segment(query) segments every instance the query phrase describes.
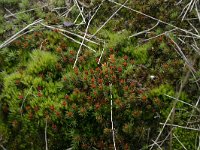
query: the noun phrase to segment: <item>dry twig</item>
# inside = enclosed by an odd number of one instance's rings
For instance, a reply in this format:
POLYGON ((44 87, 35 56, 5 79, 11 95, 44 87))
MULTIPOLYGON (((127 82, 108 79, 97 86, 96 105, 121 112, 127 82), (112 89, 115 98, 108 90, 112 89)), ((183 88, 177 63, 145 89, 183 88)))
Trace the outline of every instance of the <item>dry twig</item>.
POLYGON ((5 41, 0 45, 0 49, 1 49, 9 44, 14 40, 12 39, 16 39, 16 37, 21 37, 17 35, 19 35, 24 31, 30 27, 43 21, 43 19, 38 19, 40 20, 36 20, 32 23, 28 25, 24 28, 15 34, 11 37, 5 41))
POLYGON ((85 35, 84 33, 83 39, 81 43, 78 51, 76 57, 73 67, 74 69, 76 66, 76 64, 78 60, 79 54, 81 50, 82 46, 84 43, 88 30, 91 22, 94 17, 102 5, 104 1, 105 0, 103 0, 92 16, 89 21, 88 20, 87 26, 85 30, 85 35))
POLYGON ((111 109, 110 107, 111 111, 111 116, 110 120, 111 118, 112 130, 112 134, 113 142, 114 150, 116 150, 116 146, 115 137, 115 132, 113 120, 113 104, 112 91, 112 83, 109 84, 110 88, 110 99, 111 97, 110 103, 111 109))
POLYGON ((46 148, 44 149, 48 150, 48 146, 47 133, 47 120, 46 118, 45 129, 45 142, 46 148))

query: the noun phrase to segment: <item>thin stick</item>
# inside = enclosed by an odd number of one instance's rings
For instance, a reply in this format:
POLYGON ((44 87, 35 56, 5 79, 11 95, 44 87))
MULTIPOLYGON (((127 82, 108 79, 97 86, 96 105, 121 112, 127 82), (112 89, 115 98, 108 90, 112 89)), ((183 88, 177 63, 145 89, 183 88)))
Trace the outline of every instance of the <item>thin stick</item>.
MULTIPOLYGON (((38 8, 34 8, 32 9, 31 9, 23 11, 16 13, 12 13, 9 15, 4 16, 4 18, 8 18, 13 16, 16 17, 16 15, 28 12, 33 11, 38 8)), ((41 7, 39 8, 43 8, 47 6, 48 5, 45 5, 41 7)))
MULTIPOLYGON (((6 8, 5 9, 6 11, 10 13, 10 15, 14 16, 16 19, 16 17, 11 11, 6 8)), ((4 17, 5 17, 5 16, 4 15, 4 17)))
POLYGON ((180 17, 183 13, 182 22, 184 19, 189 10, 192 9, 192 7, 193 5, 192 4, 195 2, 192 0, 183 8, 182 12, 181 12, 180 17), (192 6, 191 6, 192 5, 192 6))
POLYGON ((66 6, 64 7, 57 7, 52 9, 52 11, 57 10, 68 8, 66 6))
POLYGON ((8 18, 13 16, 16 17, 16 15, 28 12, 35 10, 36 8, 35 9, 31 9, 24 11, 16 13, 12 14, 14 13, 12 13, 9 15, 4 16, 4 18, 8 18))
POLYGON ((47 133, 47 119, 46 119, 45 132, 45 140, 46 150, 48 150, 48 146, 47 133))
POLYGON ((192 107, 196 109, 200 112, 200 111, 197 107, 190 104, 179 99, 168 95, 167 94, 163 94, 166 96, 175 100, 177 100, 177 101, 192 107))
MULTIPOLYGON (((67 35, 61 32, 58 32, 61 34, 66 37, 79 44, 80 44, 82 43, 78 41, 67 35)), ((88 46, 84 44, 82 45, 94 52, 97 52, 95 50, 88 46)))
MULTIPOLYGON (((200 131, 200 129, 192 128, 184 126, 177 125, 173 124, 165 124, 166 126, 171 126, 180 128, 190 130, 196 131, 200 131)), ((165 123, 160 123, 161 125, 165 125, 163 124, 165 123)))
POLYGON ((78 2, 76 1, 78 0, 74 0, 74 2, 78 8, 81 15, 84 23, 86 22, 85 19, 84 14, 83 16, 83 12, 79 6, 78 2))
POLYGON ((134 37, 147 32, 153 29, 158 26, 159 22, 159 20, 154 26, 148 29, 134 34, 130 36, 129 37, 129 38, 134 37))
POLYGON ((162 149, 158 143, 153 140, 151 141, 153 141, 155 145, 157 145, 160 150, 162 150, 162 149))
POLYGON ((74 69, 76 66, 76 64, 78 60, 79 54, 81 50, 82 46, 84 43, 88 30, 91 22, 94 17, 98 11, 99 9, 102 5, 104 1, 105 0, 103 0, 99 6, 96 10, 94 14, 92 16, 88 22, 87 26, 85 30, 85 33, 83 39, 81 43, 78 51, 76 57, 73 67, 74 69))
POLYGON ((100 57, 98 61, 98 64, 100 64, 100 61, 102 57, 104 50, 105 43, 104 41, 103 49, 101 53, 100 57))
POLYGON ((111 111, 111 117, 112 131, 112 136, 113 140, 114 150, 116 150, 115 136, 115 133, 113 119, 113 104, 112 91, 112 83, 109 84, 110 88, 110 95, 111 101, 110 99, 111 111))
POLYGON ((4 47, 11 43, 20 37, 24 35, 34 31, 34 29, 32 29, 30 30, 18 35, 12 39, 4 46, 2 47, 4 47))
MULTIPOLYGON (((40 24, 50 29, 54 30, 58 30, 58 31, 70 34, 80 38, 83 39, 84 37, 78 34, 72 32, 64 29, 58 28, 48 25, 42 23, 40 24)), ((99 45, 100 45, 100 44, 93 41, 89 39, 85 38, 85 40, 94 44, 99 45)))
POLYGON ((121 10, 128 1, 129 0, 126 0, 124 4, 117 9, 106 21, 107 22, 103 22, 105 23, 99 28, 97 30, 92 36, 91 38, 97 34, 110 20, 121 10))
POLYGON ((185 61, 191 71, 196 72, 191 63, 189 62, 187 58, 182 51, 178 44, 169 36, 168 36, 173 43, 174 43, 177 48, 178 52, 182 57, 185 61))
POLYGON ((188 20, 187 22, 188 22, 197 34, 199 34, 198 30, 196 29, 192 23, 188 20))
POLYGON ((142 42, 145 42, 159 37, 163 35, 165 35, 178 29, 175 28, 174 29, 166 31, 153 37, 151 37, 147 39, 142 40, 142 42))
POLYGON ((197 15, 197 16, 199 20, 200 23, 200 13, 199 13, 197 5, 199 4, 196 4, 200 1, 198 0, 197 0, 195 4, 195 8, 197 15))
POLYGON ((63 18, 64 16, 67 17, 68 15, 75 6, 75 4, 69 8, 70 9, 66 11, 62 14, 61 15, 63 18))
POLYGON ((187 150, 187 149, 183 144, 173 132, 173 135, 180 144, 185 150, 187 150))
POLYGON ((200 150, 200 135, 199 138, 199 142, 197 150, 200 150))
MULTIPOLYGON (((168 115, 168 116, 164 124, 163 125, 163 126, 158 135, 155 141, 157 144, 157 142, 161 135, 164 129, 167 124, 168 120, 169 120, 172 113, 176 105, 176 103, 175 103, 170 112, 168 115)), ((150 150, 154 147, 155 143, 153 143, 150 149, 150 150)))
POLYGON ((7 150, 6 149, 1 143, 0 146, 3 150, 7 150))
MULTIPOLYGON (((161 141, 160 145, 161 147, 168 138, 170 136, 172 131, 173 131, 174 127, 173 128, 172 127, 170 131, 164 139, 164 140, 161 141)), ((158 143, 158 142, 157 141, 157 143, 158 143)))
POLYGON ((13 39, 23 32, 24 31, 30 27, 41 22, 42 21, 44 20, 42 19, 38 19, 40 20, 37 20, 32 23, 28 25, 24 28, 15 34, 5 41, 0 45, 0 49, 1 49, 10 43, 11 43, 12 39, 13 39))
MULTIPOLYGON (((188 126, 189 122, 191 119, 194 112, 194 108, 191 113, 190 117, 187 122, 188 122, 187 124, 188 126)), ((197 107, 200 101, 200 95, 195 105, 195 107, 197 107)))

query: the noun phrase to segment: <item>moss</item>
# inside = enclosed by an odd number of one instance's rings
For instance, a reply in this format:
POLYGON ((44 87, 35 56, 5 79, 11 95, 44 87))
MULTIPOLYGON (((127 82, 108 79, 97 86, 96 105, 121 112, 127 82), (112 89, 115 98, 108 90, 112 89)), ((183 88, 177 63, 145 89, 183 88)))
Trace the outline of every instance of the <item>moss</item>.
POLYGON ((130 49, 130 50, 132 54, 132 55, 135 59, 136 64, 146 64, 148 60, 148 50, 152 47, 152 43, 150 42, 147 43, 142 45, 138 47, 130 49))
MULTIPOLYGON (((79 45, 67 39, 56 30, 52 31, 48 28, 44 28, 41 24, 30 26, 33 31, 22 36, 5 48, 0 50, 0 67, 2 72, 0 79, 0 103, 2 107, 4 125, 0 126, 0 135, 3 130, 7 133, 8 128, 12 134, 8 134, 8 149, 45 149, 44 132, 46 121, 48 125, 47 133, 48 135, 48 145, 49 149, 65 149, 71 147, 75 149, 113 149, 113 144, 110 127, 110 107, 111 93, 113 102, 114 125, 116 132, 116 144, 118 149, 140 149, 145 146, 151 144, 152 140, 156 138, 160 128, 159 123, 164 121, 168 115, 172 107, 173 100, 165 95, 176 96, 175 87, 184 72, 183 65, 175 51, 172 50, 174 44, 165 36, 161 36, 147 43, 141 43, 140 40, 158 35, 173 28, 160 23, 157 27, 146 33, 133 38, 128 38, 131 33, 137 33, 155 25, 155 21, 126 9, 122 8, 104 27, 92 40, 101 44, 100 46, 85 41, 86 44, 99 52, 94 53, 83 47, 79 56, 77 67, 73 70, 73 65, 79 45), (105 42, 105 49, 100 64, 97 64, 104 43, 96 38, 102 38, 105 42), (110 83, 112 83, 112 94, 110 91, 110 83)), ((73 22, 79 14, 79 10, 76 6, 65 16, 66 12, 66 8, 55 8, 64 6, 65 0, 56 0, 41 1, 49 4, 44 7, 40 8, 38 1, 18 0, 1 1, 2 7, 6 8, 13 13, 34 8, 34 10, 23 13, 19 13, 16 18, 11 17, 5 20, 3 15, 9 13, 2 9, 1 11, 0 24, 0 33, 4 33, 1 39, 3 41, 9 38, 13 34, 22 29, 33 21, 39 18, 43 18, 45 24, 61 28, 63 21, 69 21, 73 22), (11 25, 6 25, 8 19, 11 25)), ((188 28, 187 23, 181 22, 171 22, 169 18, 176 20, 177 15, 182 11, 180 6, 174 6, 174 0, 163 2, 157 0, 149 1, 129 1, 125 4, 127 6, 165 21, 184 29, 188 28), (171 9, 172 4, 174 9, 171 9)), ((90 39, 89 34, 95 33, 98 28, 108 19, 112 12, 116 11, 120 7, 108 1, 104 1, 95 17, 91 23, 87 37, 90 39)), ((192 108, 178 101, 177 106, 175 124, 183 125, 190 115, 192 108)), ((194 139, 195 135, 191 131, 191 136, 183 130, 178 130, 174 129, 176 134, 184 143, 188 149, 194 149, 194 139), (188 145, 192 142, 192 146, 188 145)), ((189 103, 193 105, 194 97, 198 99, 197 88, 191 84, 194 80, 188 83, 192 85, 187 88, 190 92, 182 92, 179 99, 189 103), (195 90, 191 90, 192 86, 195 90)), ((84 15, 88 21, 90 13, 93 14, 101 0, 92 0, 95 8, 83 8, 84 15)), ((83 36, 86 24, 71 28, 64 28, 69 31, 83 36)), ((81 42, 82 39, 71 34, 65 33, 69 36, 81 42)), ((189 58, 190 52, 183 47, 184 54, 189 58)), ((169 34, 175 40, 178 32, 174 32, 169 34)), ((81 23, 83 17, 79 16, 77 23, 81 23)), ((180 145, 174 144, 174 148, 181 149, 180 145)), ((165 138, 165 129, 161 138, 165 138)), ((196 20, 191 20, 194 25, 196 20)), ((198 68, 197 62, 194 68, 198 68)), ((198 116, 199 112, 193 112, 198 116)), ((123 0, 117 1, 122 4, 123 0)), ((194 18, 191 14, 190 18, 194 18)))
POLYGON ((9 139, 10 133, 10 132, 9 128, 3 123, 2 124, 2 120, 0 120, 0 133, 1 139, 0 140, 0 144, 5 146, 5 148, 9 139))
POLYGON ((38 50, 34 50, 32 54, 31 55, 31 60, 28 64, 27 67, 27 69, 28 67, 27 72, 31 74, 37 74, 43 71, 50 70, 48 71, 53 71, 55 68, 56 63, 58 59, 57 60, 57 56, 48 52, 46 52, 38 50))
MULTIPOLYGON (((190 131, 186 129, 176 128, 174 131, 174 133, 178 139, 178 140, 180 140, 183 145, 184 145, 186 149, 196 149, 196 148, 198 145, 198 138, 200 134, 196 131, 190 131)), ((173 148, 176 149, 181 149, 183 148, 181 144, 177 141, 177 139, 174 139, 173 142, 173 148)))
POLYGON ((105 48, 106 49, 107 49, 111 48, 116 49, 120 47, 121 47, 126 44, 129 33, 129 32, 126 31, 126 30, 120 33, 117 33, 111 32, 107 30, 102 30, 99 34, 102 38, 107 39, 108 42, 106 43, 105 48))

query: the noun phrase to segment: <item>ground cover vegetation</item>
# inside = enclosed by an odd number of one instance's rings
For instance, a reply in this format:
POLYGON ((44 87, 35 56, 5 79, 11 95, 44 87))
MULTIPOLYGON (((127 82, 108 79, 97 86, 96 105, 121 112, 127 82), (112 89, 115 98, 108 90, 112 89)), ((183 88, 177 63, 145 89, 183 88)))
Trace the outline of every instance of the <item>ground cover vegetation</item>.
POLYGON ((200 42, 200 15, 199 0, 183 1, 168 0, 164 1, 155 0, 127 1, 119 0, 115 1, 87 0, 49 0, 39 1, 17 0, 0 0, 0 137, 0 148, 5 149, 19 150, 28 149, 45 150, 78 149, 125 149, 129 150, 166 149, 184 149, 199 150, 200 146, 199 91, 200 72, 199 68, 200 64, 199 50, 200 42))

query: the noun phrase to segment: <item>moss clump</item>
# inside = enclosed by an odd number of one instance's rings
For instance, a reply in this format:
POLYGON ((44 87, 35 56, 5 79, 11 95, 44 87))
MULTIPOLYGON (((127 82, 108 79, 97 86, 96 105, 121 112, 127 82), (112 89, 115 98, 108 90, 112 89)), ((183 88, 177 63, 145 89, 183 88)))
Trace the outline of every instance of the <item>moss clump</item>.
POLYGON ((54 68, 55 70, 55 64, 56 66, 57 59, 56 55, 51 54, 51 53, 38 50, 34 50, 30 57, 31 57, 31 61, 29 62, 27 67, 28 69, 27 68, 28 73, 33 74, 33 73, 36 74, 42 71, 47 70, 53 71, 54 68))

